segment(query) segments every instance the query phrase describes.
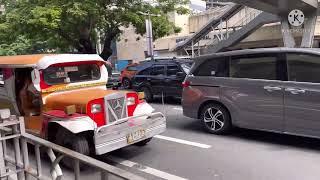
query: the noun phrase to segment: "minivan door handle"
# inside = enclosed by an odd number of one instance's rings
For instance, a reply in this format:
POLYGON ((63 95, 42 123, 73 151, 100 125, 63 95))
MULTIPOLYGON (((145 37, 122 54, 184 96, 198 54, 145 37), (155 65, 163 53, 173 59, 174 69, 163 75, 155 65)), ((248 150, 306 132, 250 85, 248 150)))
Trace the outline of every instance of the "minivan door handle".
POLYGON ((307 90, 292 88, 286 88, 285 90, 286 92, 290 92, 290 93, 295 95, 298 94, 305 93, 306 91, 307 90))
POLYGON ((273 86, 264 86, 264 89, 268 91, 269 92, 275 91, 279 91, 283 89, 281 87, 273 86))

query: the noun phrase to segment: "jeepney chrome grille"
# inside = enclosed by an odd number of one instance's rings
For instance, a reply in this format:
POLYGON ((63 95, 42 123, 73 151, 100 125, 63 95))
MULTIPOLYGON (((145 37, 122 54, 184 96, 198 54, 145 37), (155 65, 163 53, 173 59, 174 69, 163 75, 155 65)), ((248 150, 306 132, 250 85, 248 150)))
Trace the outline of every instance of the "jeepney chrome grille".
POLYGON ((119 119, 126 118, 127 116, 127 108, 125 104, 125 97, 121 97, 117 98, 111 99, 106 100, 107 104, 107 118, 110 124, 111 123, 117 121, 119 119))

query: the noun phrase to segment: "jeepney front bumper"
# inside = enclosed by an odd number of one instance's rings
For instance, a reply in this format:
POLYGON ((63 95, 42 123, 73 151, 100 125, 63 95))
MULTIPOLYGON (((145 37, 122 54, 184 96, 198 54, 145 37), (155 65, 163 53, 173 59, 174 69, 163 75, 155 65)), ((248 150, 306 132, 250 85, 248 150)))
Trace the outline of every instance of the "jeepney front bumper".
POLYGON ((111 124, 97 128, 94 135, 95 151, 97 155, 101 155, 136 143, 152 137, 159 134, 164 132, 166 129, 166 119, 164 115, 159 112, 147 114, 125 118, 117 121, 111 124))

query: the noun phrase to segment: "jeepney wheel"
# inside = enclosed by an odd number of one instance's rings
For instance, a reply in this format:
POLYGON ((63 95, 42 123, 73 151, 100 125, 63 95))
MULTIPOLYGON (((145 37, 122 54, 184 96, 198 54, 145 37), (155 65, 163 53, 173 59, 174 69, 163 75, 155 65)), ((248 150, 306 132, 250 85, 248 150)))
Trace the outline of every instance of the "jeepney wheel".
MULTIPOLYGON (((89 143, 87 139, 84 135, 80 134, 74 134, 65 129, 61 128, 60 127, 57 133, 56 138, 55 140, 57 144, 77 152, 88 156, 90 155, 90 152, 89 143)), ((68 157, 64 157, 61 161, 61 164, 66 167, 72 169, 73 167, 73 161, 72 159, 68 157)), ((82 170, 85 165, 82 163, 80 163, 80 167, 82 170)))
POLYGON ((139 146, 144 146, 148 144, 151 140, 153 138, 149 138, 144 140, 143 140, 134 144, 134 145, 139 146))

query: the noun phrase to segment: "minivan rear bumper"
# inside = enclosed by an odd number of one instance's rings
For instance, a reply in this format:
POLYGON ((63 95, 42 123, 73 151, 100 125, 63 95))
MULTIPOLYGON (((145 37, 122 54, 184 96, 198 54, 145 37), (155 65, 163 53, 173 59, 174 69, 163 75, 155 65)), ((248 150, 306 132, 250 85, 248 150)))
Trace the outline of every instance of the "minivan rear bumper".
POLYGON ((183 108, 183 115, 190 118, 198 119, 198 111, 195 107, 187 106, 182 106, 183 108))
POLYGON ((190 95, 191 97, 190 90, 188 88, 184 88, 182 94, 182 98, 181 102, 183 110, 183 114, 184 116, 196 119, 198 119, 198 101, 194 100, 191 100, 190 95))

